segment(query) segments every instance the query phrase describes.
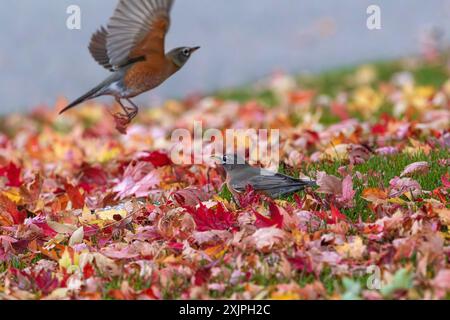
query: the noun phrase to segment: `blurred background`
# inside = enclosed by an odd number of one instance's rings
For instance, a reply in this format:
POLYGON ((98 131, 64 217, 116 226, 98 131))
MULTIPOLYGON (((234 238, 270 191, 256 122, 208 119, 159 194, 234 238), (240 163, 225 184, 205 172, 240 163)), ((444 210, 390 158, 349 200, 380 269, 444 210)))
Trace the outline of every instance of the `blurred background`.
MULTIPOLYGON (((243 85, 278 70, 294 73, 313 73, 328 69, 369 61, 393 58, 420 53, 428 32, 438 29, 442 42, 448 42, 450 31, 450 0, 346 0, 342 1, 330 0, 178 0, 173 11, 172 27, 167 42, 168 49, 183 45, 201 45, 202 49, 179 74, 169 80, 159 88, 138 98, 137 102, 152 106, 165 98, 175 98, 194 93, 207 93, 215 90, 243 85), (371 31, 366 28, 367 7, 375 3, 381 7, 382 29, 371 31)), ((106 24, 118 1, 112 0, 2 0, 3 8, 0 12, 0 27, 2 34, 0 45, 0 103, 1 113, 26 110, 44 104, 52 106, 58 97, 63 96, 73 100, 104 79, 109 73, 94 62, 87 49, 91 35, 101 24, 106 24), (66 29, 67 7, 72 4, 79 5, 82 11, 82 30, 70 30, 66 29)))

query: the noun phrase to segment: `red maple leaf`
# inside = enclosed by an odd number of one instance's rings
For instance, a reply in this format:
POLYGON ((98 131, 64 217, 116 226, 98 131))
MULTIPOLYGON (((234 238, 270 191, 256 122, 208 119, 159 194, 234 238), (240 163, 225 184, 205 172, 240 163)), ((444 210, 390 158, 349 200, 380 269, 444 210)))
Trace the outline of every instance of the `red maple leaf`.
POLYGON ((387 126, 384 124, 376 124, 372 127, 371 132, 374 134, 380 135, 384 135, 387 131, 387 126))
POLYGON ((75 209, 81 209, 84 207, 85 201, 85 196, 81 194, 79 188, 75 187, 68 183, 65 184, 65 189, 69 198, 72 203, 72 207, 75 209))
POLYGON ((198 208, 192 207, 185 207, 188 213, 193 217, 195 222, 197 226, 197 231, 223 230, 234 230, 236 227, 236 217, 233 213, 228 211, 223 205, 224 204, 219 203, 216 208, 217 209, 208 208, 204 205, 200 204, 198 208))
POLYGON ((384 113, 381 117, 380 122, 374 125, 371 130, 372 133, 378 135, 385 135, 388 131, 388 126, 391 121, 392 118, 388 114, 384 113))
POLYGON ((12 161, 9 165, 4 167, 0 168, 0 176, 2 176, 7 177, 8 181, 7 186, 12 187, 19 187, 24 183, 21 179, 21 173, 22 169, 14 164, 12 161))
POLYGON ((90 278, 94 275, 95 275, 95 270, 93 266, 89 263, 88 263, 84 266, 83 271, 83 275, 85 279, 89 279, 90 278))
MULTIPOLYGON (((25 221, 27 214, 23 211, 19 211, 15 203, 3 194, 0 194, 0 216, 3 216, 7 219, 3 221, 8 221, 7 224, 11 224, 16 225, 21 224, 25 221)), ((4 219, 0 219, 0 224, 1 222, 4 219)))
POLYGON ((184 247, 184 244, 182 243, 177 242, 173 241, 169 243, 168 242, 168 247, 174 250, 175 251, 182 251, 184 247))
POLYGON ((211 276, 211 272, 210 268, 204 267, 206 268, 199 269, 195 274, 194 278, 194 282, 196 286, 200 286, 207 282, 211 276))
POLYGON ((245 192, 237 195, 237 200, 240 205, 242 208, 246 208, 255 204, 259 202, 261 195, 256 192, 252 187, 251 185, 248 185, 245 192))
POLYGON ((141 161, 151 162, 156 168, 166 166, 172 164, 172 162, 167 154, 160 151, 153 151, 146 156, 139 159, 141 161))
POLYGON ((37 287, 42 293, 47 294, 51 293, 54 290, 59 286, 59 282, 56 276, 53 275, 51 271, 45 270, 41 270, 41 271, 34 276, 35 277, 30 277, 30 279, 34 278, 35 283, 37 287))
POLYGON ((255 223, 255 225, 259 228, 264 228, 276 226, 278 228, 282 228, 283 224, 283 217, 280 212, 278 207, 272 202, 269 205, 270 214, 270 218, 268 218, 262 215, 255 211, 255 215, 257 219, 255 223))
POLYGON ((298 207, 299 208, 301 209, 302 208, 304 203, 300 197, 296 194, 294 194, 294 199, 298 207))
POLYGON ((347 216, 343 214, 332 204, 331 205, 331 221, 327 222, 330 223, 337 223, 340 221, 345 221, 347 220, 347 216))
POLYGON ((98 187, 102 187, 107 185, 108 180, 107 179, 107 175, 103 169, 96 167, 87 166, 83 166, 80 180, 79 187, 83 188, 87 193, 98 187))
POLYGON ((298 257, 288 258, 288 260, 296 270, 300 271, 304 271, 310 273, 313 271, 312 265, 310 259, 303 257, 302 257, 296 256, 298 257))

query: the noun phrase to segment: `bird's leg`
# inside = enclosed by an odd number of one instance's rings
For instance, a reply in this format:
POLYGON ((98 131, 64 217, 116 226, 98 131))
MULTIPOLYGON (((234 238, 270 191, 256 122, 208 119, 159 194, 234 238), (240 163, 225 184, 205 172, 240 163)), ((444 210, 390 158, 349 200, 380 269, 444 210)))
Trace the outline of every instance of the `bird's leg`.
POLYGON ((137 116, 139 109, 139 108, 131 99, 127 99, 127 100, 132 106, 131 108, 129 107, 126 108, 130 115, 131 119, 133 119, 137 116))
POLYGON ((126 114, 120 113, 113 114, 116 124, 116 128, 120 133, 125 134, 127 133, 127 128, 131 121, 135 115, 133 116, 128 110, 122 103, 120 99, 121 98, 116 97, 116 101, 122 108, 125 113, 126 114))
MULTIPOLYGON (((117 113, 115 116, 118 118, 128 122, 129 123, 136 117, 137 113, 137 108, 133 103, 133 108, 127 107, 123 104, 119 98, 116 98, 116 102, 120 105, 124 112, 124 114, 122 113, 117 113)), ((126 100, 130 102, 130 100, 128 99, 126 100)))

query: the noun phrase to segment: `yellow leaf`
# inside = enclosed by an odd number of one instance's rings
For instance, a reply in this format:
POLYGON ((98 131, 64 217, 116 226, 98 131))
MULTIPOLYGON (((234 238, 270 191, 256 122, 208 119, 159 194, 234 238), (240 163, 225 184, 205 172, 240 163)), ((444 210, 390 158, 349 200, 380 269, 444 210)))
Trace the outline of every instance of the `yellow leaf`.
POLYGON ((16 203, 17 204, 20 202, 21 198, 20 194, 20 190, 17 188, 11 188, 10 190, 6 191, 3 192, 4 195, 12 201, 16 203))
POLYGON ((406 204, 406 201, 403 200, 397 197, 398 198, 394 198, 388 199, 388 202, 391 203, 402 205, 406 204))
POLYGON ((73 255, 71 255, 67 247, 66 247, 63 254, 62 255, 58 262, 60 267, 60 268, 65 269, 68 273, 72 273, 79 269, 79 264, 78 266, 79 261, 79 257, 78 253, 74 252, 73 251, 73 255))
POLYGON ((278 300, 299 300, 300 298, 299 294, 294 292, 289 291, 287 292, 281 292, 283 293, 278 292, 272 293, 271 298, 271 299, 278 300))
POLYGON ((347 243, 345 243, 342 245, 336 246, 336 251, 341 255, 345 257, 349 257, 355 259, 361 259, 363 256, 366 249, 366 247, 363 243, 362 239, 359 237, 354 237, 351 242, 347 243))
POLYGON ((98 154, 97 155, 97 161, 101 163, 105 163, 110 161, 116 158, 120 153, 120 149, 118 148, 110 148, 112 149, 105 148, 103 151, 98 154))
POLYGON ((34 209, 34 212, 37 212, 43 210, 45 207, 45 201, 42 199, 38 199, 38 200, 34 209))
POLYGON ((326 149, 322 155, 321 156, 322 159, 327 160, 332 160, 339 161, 346 160, 348 157, 349 144, 339 144, 338 145, 334 145, 326 149))
POLYGON ((70 254, 66 248, 65 250, 58 262, 60 267, 64 269, 68 269, 72 264, 72 260, 71 259, 70 254))
POLYGON ((82 213, 80 217, 80 222, 85 223, 91 223, 97 219, 96 215, 94 213, 93 215, 90 209, 89 209, 85 206, 82 211, 82 213))
POLYGON ((443 209, 439 209, 435 210, 437 212, 442 223, 448 226, 450 226, 450 209, 444 208, 443 209))
POLYGON ((49 295, 42 300, 58 300, 67 298, 68 292, 69 294, 69 289, 67 288, 57 288, 49 295))
POLYGON ((205 253, 209 256, 215 259, 219 259, 222 257, 223 257, 227 250, 227 248, 221 245, 217 245, 217 246, 210 247, 205 250, 205 253))
POLYGON ((101 210, 97 212, 96 213, 99 219, 103 220, 114 221, 115 221, 114 217, 117 215, 121 217, 121 219, 123 219, 127 217, 128 213, 125 209, 110 209, 106 210, 101 210))

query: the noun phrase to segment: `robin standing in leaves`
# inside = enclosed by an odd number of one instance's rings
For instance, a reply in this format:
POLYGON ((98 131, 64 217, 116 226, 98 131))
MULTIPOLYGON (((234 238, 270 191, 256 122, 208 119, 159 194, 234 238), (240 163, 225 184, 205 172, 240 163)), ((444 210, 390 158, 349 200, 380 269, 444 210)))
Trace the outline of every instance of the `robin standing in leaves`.
POLYGON ((130 99, 157 87, 182 68, 192 55, 200 47, 183 47, 177 48, 167 53, 165 51, 165 38, 170 26, 170 12, 175 0, 120 0, 116 9, 106 28, 102 27, 93 35, 89 47, 90 52, 95 60, 113 74, 100 84, 62 110, 60 114, 87 100, 106 95, 113 96, 122 108, 124 113, 115 114, 118 131, 126 134, 126 126, 137 116, 138 108, 130 99), (125 106, 121 100, 125 100, 131 105, 125 106))
POLYGON ((294 178, 283 174, 277 173, 263 169, 250 166, 246 161, 237 155, 224 155, 223 157, 217 158, 220 162, 227 174, 226 183, 236 200, 238 195, 246 191, 247 186, 251 187, 257 192, 262 193, 272 198, 277 198, 294 193, 308 187, 317 186, 315 181, 294 178))

